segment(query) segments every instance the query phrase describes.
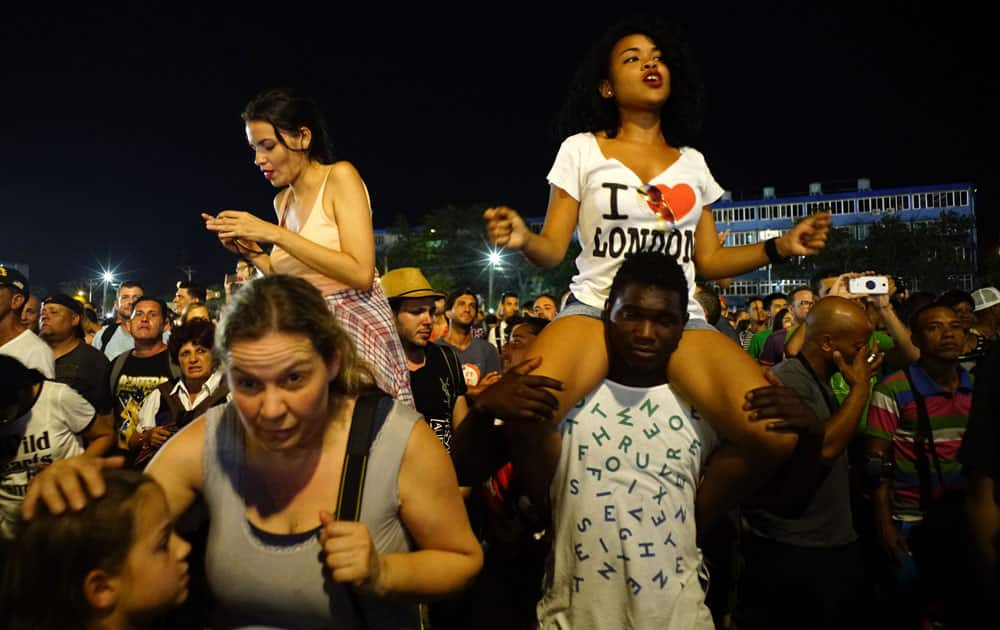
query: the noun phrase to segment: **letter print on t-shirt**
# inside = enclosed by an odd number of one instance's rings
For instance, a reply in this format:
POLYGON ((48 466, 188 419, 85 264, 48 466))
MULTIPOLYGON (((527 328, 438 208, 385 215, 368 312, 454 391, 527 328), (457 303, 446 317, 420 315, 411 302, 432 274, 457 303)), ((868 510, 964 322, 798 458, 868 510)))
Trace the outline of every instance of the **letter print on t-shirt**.
POLYGON ((695 279, 694 260, 695 234, 703 208, 715 202, 725 192, 712 175, 702 154, 692 147, 681 147, 678 160, 647 182, 620 161, 604 155, 594 134, 581 132, 564 140, 548 175, 549 183, 561 189, 579 202, 577 234, 582 249, 576 260, 577 273, 572 279, 570 288, 577 300, 596 308, 603 308, 614 275, 624 257, 631 253, 651 251, 660 252, 675 259, 682 268, 689 285, 688 311, 692 318, 704 319, 703 310, 693 298, 695 279))
POLYGON ((607 381, 566 416, 561 425, 562 451, 552 488, 556 537, 552 587, 539 606, 540 620, 546 608, 561 608, 556 602, 569 606, 572 618, 586 628, 602 618, 609 623, 627 610, 630 618, 674 619, 671 608, 701 589, 697 585, 702 556, 697 548, 693 506, 702 465, 718 442, 714 432, 689 405, 677 399, 668 385, 647 389, 631 388, 607 381), (694 587, 687 596, 682 591, 694 587))

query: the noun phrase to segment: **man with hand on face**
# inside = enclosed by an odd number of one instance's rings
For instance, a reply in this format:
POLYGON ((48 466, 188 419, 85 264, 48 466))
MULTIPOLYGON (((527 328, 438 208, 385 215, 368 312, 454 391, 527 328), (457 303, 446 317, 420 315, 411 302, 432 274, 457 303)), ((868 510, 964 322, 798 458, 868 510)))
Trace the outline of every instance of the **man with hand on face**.
MULTIPOLYGON (((740 596, 734 618, 739 628, 844 628, 858 622, 863 581, 861 552, 852 519, 847 450, 868 399, 868 380, 884 360, 877 347, 869 354, 868 341, 873 329, 862 307, 841 297, 828 297, 818 302, 808 315, 803 345, 798 355, 782 361, 772 369, 773 375, 809 406, 820 422, 801 434, 796 453, 775 478, 785 506, 744 510, 744 516, 749 528, 740 541, 745 567, 740 578, 740 596), (828 380, 839 369, 851 389, 845 400, 839 405, 828 380), (788 596, 775 599, 775 588, 788 596), (795 509, 788 509, 791 502, 799 504, 795 509)), ((763 405, 765 396, 754 391, 748 396, 763 405)))

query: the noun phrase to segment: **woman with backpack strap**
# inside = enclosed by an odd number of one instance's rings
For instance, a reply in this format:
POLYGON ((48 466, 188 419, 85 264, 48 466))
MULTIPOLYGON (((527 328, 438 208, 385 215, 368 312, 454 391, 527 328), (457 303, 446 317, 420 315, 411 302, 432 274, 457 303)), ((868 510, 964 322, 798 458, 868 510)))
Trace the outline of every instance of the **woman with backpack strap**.
MULTIPOLYGON (((336 323, 320 293, 302 279, 281 274, 253 280, 235 294, 218 327, 215 344, 226 366, 233 402, 213 409, 177 433, 152 460, 146 471, 164 487, 172 515, 178 516, 202 496, 210 513, 206 561, 208 581, 214 598, 213 626, 418 628, 419 622, 412 602, 433 600, 463 588, 480 568, 483 554, 469 526, 452 465, 444 448, 412 407, 395 401, 382 403, 388 410, 369 447, 359 521, 336 520, 332 512, 346 486, 341 481, 357 399, 372 388, 372 379, 344 330, 336 323)), ((114 465, 103 460, 79 458, 59 466, 51 465, 39 474, 29 494, 25 517, 32 518, 34 503, 42 497, 50 511, 61 512, 102 493, 97 468, 114 465)))

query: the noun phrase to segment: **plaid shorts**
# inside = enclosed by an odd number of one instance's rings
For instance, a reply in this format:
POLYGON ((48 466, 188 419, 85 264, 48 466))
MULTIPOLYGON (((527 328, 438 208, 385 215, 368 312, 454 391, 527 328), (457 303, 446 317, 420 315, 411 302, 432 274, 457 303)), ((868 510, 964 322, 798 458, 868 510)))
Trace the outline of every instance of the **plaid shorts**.
POLYGON ((401 402, 414 404, 406 360, 398 334, 393 313, 377 280, 368 291, 346 289, 325 297, 329 309, 354 342, 360 359, 364 361, 371 371, 379 388, 401 402))

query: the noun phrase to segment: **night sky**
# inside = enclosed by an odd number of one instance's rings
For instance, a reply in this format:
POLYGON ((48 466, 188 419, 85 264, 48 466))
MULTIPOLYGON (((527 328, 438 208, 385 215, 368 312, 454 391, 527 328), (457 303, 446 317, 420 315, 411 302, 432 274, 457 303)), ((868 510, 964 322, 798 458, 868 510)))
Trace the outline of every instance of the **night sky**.
MULTIPOLYGON (((148 291, 166 294, 187 263, 204 284, 220 282, 235 260, 204 228, 198 214, 236 207, 273 220, 272 190, 253 165, 238 116, 247 100, 262 88, 292 84, 312 93, 324 108, 338 156, 355 164, 370 188, 376 227, 387 227, 399 212, 420 223, 424 211, 450 203, 505 202, 532 216, 542 216, 548 192, 545 177, 559 144, 551 125, 578 59, 616 14, 597 17, 578 2, 561 17, 551 5, 465 4, 450 12, 381 9, 362 16, 333 2, 291 14, 289 2, 252 12, 248 3, 229 12, 178 8, 173 2, 53 10, 43 3, 21 3, 0 17, 0 54, 3 60, 3 226, 0 230, 0 260, 29 263, 32 282, 51 291, 63 280, 92 277, 109 261, 124 275, 146 281, 148 291)), ((697 3, 711 8, 674 7, 669 14, 686 27, 703 68, 710 102, 700 143, 717 180, 737 198, 758 198, 763 185, 775 186, 779 196, 806 192, 809 181, 822 181, 826 191, 853 186, 857 177, 870 177, 873 187, 973 182, 978 186, 980 240, 997 247, 996 181, 983 156, 995 126, 987 115, 996 74, 985 15, 970 3, 948 2, 932 13, 903 2, 803 8, 794 3, 740 2, 731 10, 722 3, 697 3)))

